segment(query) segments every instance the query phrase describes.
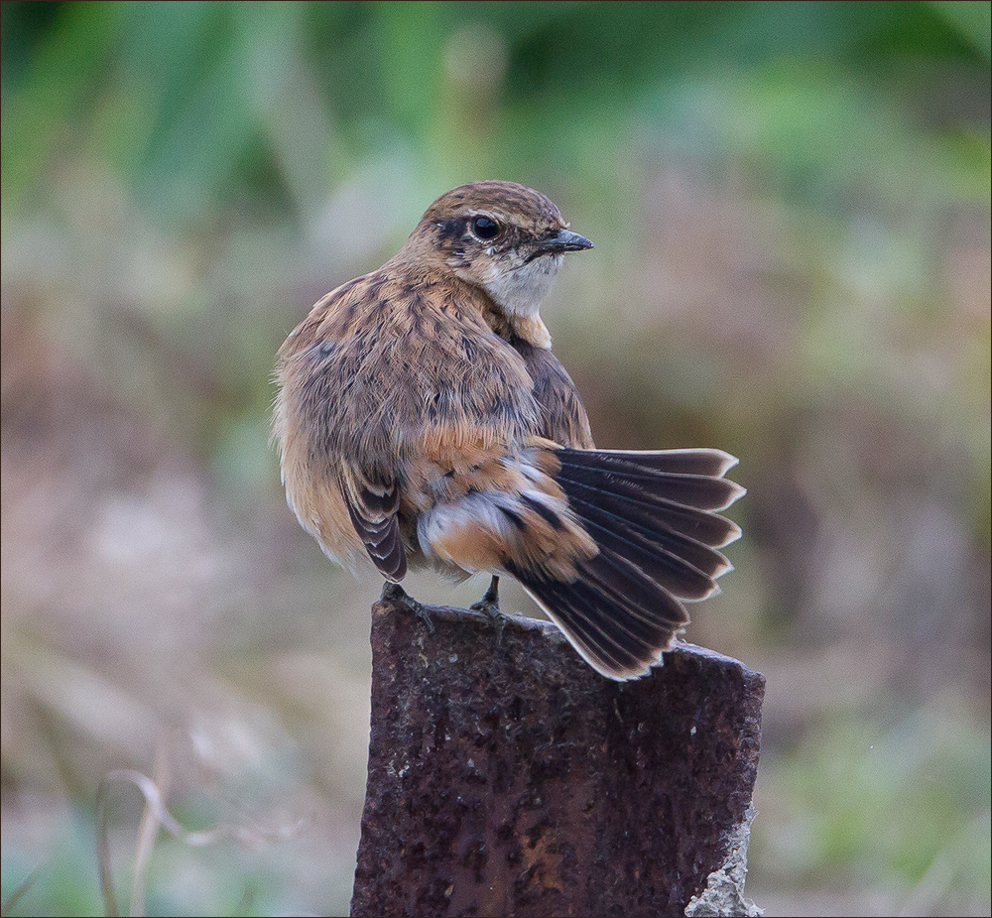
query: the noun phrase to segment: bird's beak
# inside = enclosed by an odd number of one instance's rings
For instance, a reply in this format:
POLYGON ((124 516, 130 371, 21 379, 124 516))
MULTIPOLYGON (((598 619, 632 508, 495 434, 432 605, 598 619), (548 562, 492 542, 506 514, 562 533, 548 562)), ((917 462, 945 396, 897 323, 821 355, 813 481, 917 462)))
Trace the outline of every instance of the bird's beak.
POLYGON ((566 229, 562 229, 555 235, 542 240, 538 243, 537 248, 541 254, 550 253, 556 253, 589 249, 594 247, 593 243, 585 237, 566 229))

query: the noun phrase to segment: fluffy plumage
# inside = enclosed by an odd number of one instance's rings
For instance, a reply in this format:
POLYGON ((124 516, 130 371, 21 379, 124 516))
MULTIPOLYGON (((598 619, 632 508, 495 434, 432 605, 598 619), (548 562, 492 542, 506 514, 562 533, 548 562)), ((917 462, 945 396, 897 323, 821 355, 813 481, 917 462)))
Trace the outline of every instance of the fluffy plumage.
POLYGON ((711 596, 730 564, 719 550, 741 535, 737 526, 720 515, 744 490, 722 476, 737 460, 718 450, 596 451, 582 402, 567 372, 550 350, 550 336, 539 314, 540 302, 560 269, 563 253, 592 247, 588 240, 571 232, 554 203, 538 192, 509 182, 481 182, 455 188, 432 204, 401 251, 380 269, 343 285, 320 300, 279 350, 274 424, 289 506, 330 557, 350 568, 369 560, 389 581, 400 582, 410 565, 429 564, 456 573, 483 571, 517 577, 591 665, 613 680, 645 675, 688 620, 683 603, 711 596))

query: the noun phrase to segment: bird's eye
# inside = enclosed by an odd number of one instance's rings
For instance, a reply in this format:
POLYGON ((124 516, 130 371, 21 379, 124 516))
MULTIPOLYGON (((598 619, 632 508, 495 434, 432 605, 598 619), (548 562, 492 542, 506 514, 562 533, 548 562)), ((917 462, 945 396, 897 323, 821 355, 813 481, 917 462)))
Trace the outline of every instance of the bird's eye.
POLYGON ((488 216, 480 215, 473 218, 471 225, 472 232, 481 240, 485 241, 489 241, 498 236, 501 230, 500 224, 488 216))

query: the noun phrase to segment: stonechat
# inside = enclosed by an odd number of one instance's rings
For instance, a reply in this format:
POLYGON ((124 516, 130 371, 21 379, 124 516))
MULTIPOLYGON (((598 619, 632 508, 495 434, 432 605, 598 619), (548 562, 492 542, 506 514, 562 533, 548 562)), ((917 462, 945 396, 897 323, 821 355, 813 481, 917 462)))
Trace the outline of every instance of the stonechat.
POLYGON ((738 460, 715 449, 624 451, 596 450, 585 409, 571 378, 551 351, 551 337, 538 310, 561 268, 564 254, 593 248, 591 241, 572 231, 553 202, 542 193, 508 181, 480 181, 449 190, 430 206, 399 253, 376 271, 350 281, 324 296, 285 341, 278 354, 274 426, 289 507, 330 558, 351 569, 369 561, 390 582, 398 585, 411 565, 429 565, 458 576, 487 571, 493 578, 481 607, 498 610, 498 576, 511 575, 523 585, 586 661, 607 678, 624 681, 645 675, 688 622, 685 604, 717 593, 716 580, 732 566, 719 550, 741 536, 738 525, 718 514, 746 492, 723 476, 738 460))

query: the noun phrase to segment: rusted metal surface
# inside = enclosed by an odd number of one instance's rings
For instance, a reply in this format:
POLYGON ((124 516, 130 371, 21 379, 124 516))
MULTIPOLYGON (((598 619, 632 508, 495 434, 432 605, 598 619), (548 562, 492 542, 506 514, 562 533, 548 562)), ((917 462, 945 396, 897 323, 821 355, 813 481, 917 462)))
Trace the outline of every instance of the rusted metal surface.
POLYGON ((525 619, 508 621, 500 641, 486 616, 462 610, 432 608, 433 633, 403 606, 384 600, 372 607, 373 682, 369 774, 352 907, 352 915, 679 915, 707 887, 707 876, 723 867, 747 823, 758 758, 763 677, 735 660, 686 644, 666 655, 665 665, 637 683, 608 682, 581 661, 552 624, 525 619))

